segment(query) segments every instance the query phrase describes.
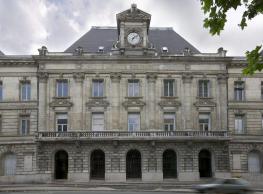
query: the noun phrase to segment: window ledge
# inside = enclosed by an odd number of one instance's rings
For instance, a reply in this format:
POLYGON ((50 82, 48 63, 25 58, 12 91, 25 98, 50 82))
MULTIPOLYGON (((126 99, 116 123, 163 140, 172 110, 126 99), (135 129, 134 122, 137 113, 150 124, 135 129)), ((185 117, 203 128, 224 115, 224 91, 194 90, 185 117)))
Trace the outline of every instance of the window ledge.
POLYGON ((105 96, 91 96, 90 99, 105 99, 107 97, 105 96))
POLYGON ((213 97, 203 97, 197 96, 196 99, 213 99, 213 97))
POLYGON ((144 97, 142 96, 126 96, 125 99, 142 99, 144 97))
POLYGON ((55 96, 55 97, 52 98, 54 99, 70 99, 70 96, 62 97, 55 96))
POLYGON ((161 96, 162 99, 178 99, 180 97, 176 96, 161 96))

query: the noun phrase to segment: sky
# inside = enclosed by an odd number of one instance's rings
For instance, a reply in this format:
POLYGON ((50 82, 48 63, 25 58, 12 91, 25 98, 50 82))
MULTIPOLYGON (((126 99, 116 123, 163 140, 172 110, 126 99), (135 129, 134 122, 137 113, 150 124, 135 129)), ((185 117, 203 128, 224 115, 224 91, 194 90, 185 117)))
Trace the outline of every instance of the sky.
POLYGON ((151 27, 173 27, 174 30, 199 50, 204 53, 215 53, 220 46, 226 49, 228 56, 243 56, 247 50, 251 50, 257 45, 263 44, 263 15, 260 15, 248 22, 248 27, 243 31, 238 27, 244 8, 242 7, 237 10, 231 10, 228 14, 228 21, 223 32, 218 36, 210 36, 208 29, 203 28, 203 23, 204 15, 201 9, 201 5, 199 0, 0 0, 0 50, 6 54, 11 55, 23 55, 38 54, 37 49, 45 44, 50 52, 62 52, 66 49, 84 34, 93 26, 116 26, 116 14, 130 8, 132 3, 136 3, 138 8, 152 15, 151 22, 151 27))

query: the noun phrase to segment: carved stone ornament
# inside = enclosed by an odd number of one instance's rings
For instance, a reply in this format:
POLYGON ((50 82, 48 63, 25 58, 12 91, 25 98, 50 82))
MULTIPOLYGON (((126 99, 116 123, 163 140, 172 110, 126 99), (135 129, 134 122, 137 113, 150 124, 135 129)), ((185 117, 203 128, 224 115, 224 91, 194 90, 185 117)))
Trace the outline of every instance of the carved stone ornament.
POLYGON ((129 107, 136 107, 143 108, 141 107, 145 106, 146 103, 141 100, 138 98, 128 98, 128 100, 124 101, 122 105, 127 109, 129 107))
POLYGON ((181 102, 177 101, 179 100, 174 99, 166 98, 168 99, 164 99, 162 100, 158 103, 161 108, 168 107, 177 107, 181 106, 181 102))
POLYGON ((113 83, 114 82, 119 82, 121 78, 121 73, 115 72, 114 73, 110 73, 110 77, 113 83))
POLYGON ((151 17, 151 15, 137 8, 136 4, 132 4, 131 9, 129 9, 118 14, 117 15, 117 20, 119 24, 119 21, 150 21, 151 17))
POLYGON ((85 76, 85 74, 81 72, 76 72, 74 73, 73 74, 73 78, 78 82, 82 82, 84 80, 85 76))
POLYGON ((46 55, 48 52, 48 50, 46 46, 42 46, 39 50, 38 48, 39 54, 39 56, 46 56, 46 55))
POLYGON ((155 82, 157 78, 157 74, 155 73, 147 73, 146 75, 148 82, 155 82))
POLYGON ((216 105, 216 104, 212 99, 208 98, 200 98, 193 104, 197 107, 215 107, 216 105))
POLYGON ((79 46, 79 48, 78 46, 75 50, 75 55, 80 56, 84 55, 83 54, 83 48, 79 46))
POLYGON ((217 77, 218 83, 226 83, 228 77, 227 74, 225 74, 221 73, 223 74, 218 74, 217 77))
POLYGON ((38 72, 38 77, 40 82, 46 82, 48 78, 48 73, 46 72, 38 72))
POLYGON ((53 100, 49 105, 54 108, 55 107, 69 107, 73 106, 73 103, 68 100, 70 99, 66 98, 53 98, 53 100))
POLYGON ((185 73, 182 75, 183 83, 191 83, 192 81, 193 75, 190 73, 185 73))
POLYGON ((109 102, 105 100, 102 98, 96 98, 89 100, 86 104, 86 106, 90 109, 93 107, 103 107, 105 109, 109 106, 109 102))

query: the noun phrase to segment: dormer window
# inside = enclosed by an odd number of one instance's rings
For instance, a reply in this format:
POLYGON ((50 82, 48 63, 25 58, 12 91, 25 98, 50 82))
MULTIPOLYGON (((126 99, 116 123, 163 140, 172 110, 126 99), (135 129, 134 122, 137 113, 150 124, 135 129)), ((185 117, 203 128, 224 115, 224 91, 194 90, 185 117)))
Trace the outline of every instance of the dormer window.
POLYGON ((98 49, 99 54, 100 53, 104 53, 104 46, 99 46, 98 49))
POLYGON ((162 53, 168 53, 168 48, 166 47, 162 47, 162 53))

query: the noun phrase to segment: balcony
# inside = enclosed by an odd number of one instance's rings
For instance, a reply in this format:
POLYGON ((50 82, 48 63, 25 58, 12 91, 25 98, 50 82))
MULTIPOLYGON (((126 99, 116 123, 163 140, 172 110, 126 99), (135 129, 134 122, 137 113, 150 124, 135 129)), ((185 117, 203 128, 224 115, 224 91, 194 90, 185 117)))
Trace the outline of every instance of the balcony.
POLYGON ((120 140, 118 141, 127 140, 155 140, 162 141, 176 140, 178 141, 183 140, 183 141, 187 140, 198 141, 209 140, 213 141, 224 140, 230 140, 230 138, 227 131, 187 131, 138 131, 134 132, 122 131, 82 131, 60 132, 36 132, 36 141, 61 141, 61 140, 65 141, 84 140, 82 141, 89 140, 120 140))

